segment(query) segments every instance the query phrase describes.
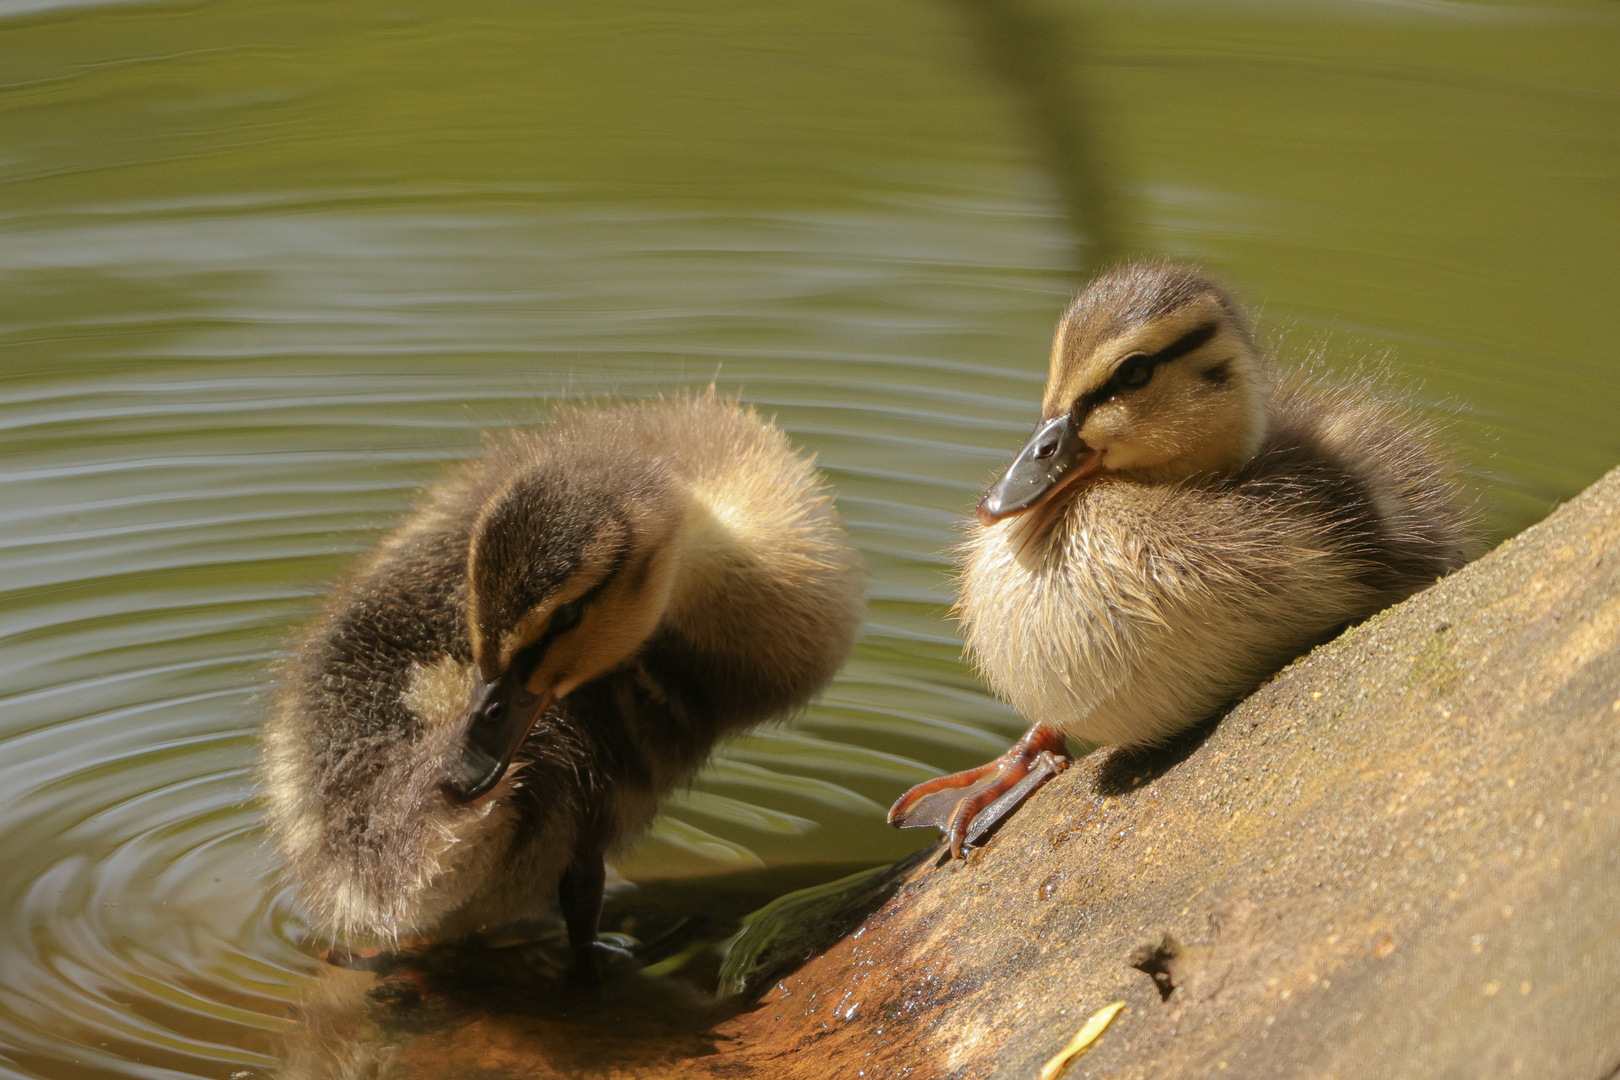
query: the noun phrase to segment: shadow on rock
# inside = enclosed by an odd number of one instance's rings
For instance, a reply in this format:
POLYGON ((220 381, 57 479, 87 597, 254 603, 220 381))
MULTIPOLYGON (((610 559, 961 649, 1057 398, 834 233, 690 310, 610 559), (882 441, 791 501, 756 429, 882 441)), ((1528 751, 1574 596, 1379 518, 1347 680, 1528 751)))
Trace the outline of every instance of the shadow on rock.
POLYGON ((1165 775, 1191 757, 1215 732, 1222 721, 1232 710, 1228 707, 1201 723, 1178 734, 1164 744, 1150 747, 1114 750, 1101 762, 1095 777, 1094 790, 1097 795, 1107 797, 1121 796, 1165 775))

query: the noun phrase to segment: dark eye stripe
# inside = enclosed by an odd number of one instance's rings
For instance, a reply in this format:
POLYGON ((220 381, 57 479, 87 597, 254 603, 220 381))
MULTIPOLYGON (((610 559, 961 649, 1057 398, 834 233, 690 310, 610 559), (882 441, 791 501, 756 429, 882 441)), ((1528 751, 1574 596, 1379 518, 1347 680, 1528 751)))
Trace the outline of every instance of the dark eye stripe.
POLYGON ((1130 356, 1103 386, 1079 398, 1072 408, 1077 423, 1083 423, 1088 413, 1099 403, 1128 388, 1119 381, 1119 372, 1133 359, 1145 361, 1154 369, 1160 364, 1172 361, 1197 349, 1213 338, 1219 332, 1219 325, 1211 323, 1193 328, 1168 346, 1153 354, 1130 356))
POLYGON ((1190 330, 1168 346, 1153 354, 1145 354, 1129 357, 1121 364, 1110 381, 1111 392, 1132 388, 1132 384, 1125 381, 1125 376, 1131 368, 1146 365, 1149 377, 1138 382, 1135 386, 1145 385, 1159 365, 1170 362, 1199 348, 1213 337, 1219 328, 1213 323, 1190 330))
POLYGON ((1218 325, 1208 324, 1193 329, 1162 350, 1148 357, 1155 364, 1169 362, 1198 348, 1210 340, 1217 333, 1218 325))
MULTIPOLYGON (((524 683, 542 661, 551 643, 563 632, 572 627, 557 627, 549 622, 547 629, 534 641, 514 653, 507 670, 524 683)), ((583 617, 583 611, 595 597, 611 583, 623 570, 631 553, 632 545, 628 537, 620 546, 609 569, 599 581, 569 604, 577 606, 583 617)))

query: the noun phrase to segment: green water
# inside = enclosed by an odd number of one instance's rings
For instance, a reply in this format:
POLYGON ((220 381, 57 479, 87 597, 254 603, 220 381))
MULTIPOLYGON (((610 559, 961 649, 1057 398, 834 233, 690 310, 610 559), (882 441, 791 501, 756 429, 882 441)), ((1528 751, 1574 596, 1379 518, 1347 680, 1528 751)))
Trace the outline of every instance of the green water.
POLYGON ((945 553, 961 515, 1033 423, 1052 322, 1089 267, 1138 252, 1198 260, 1243 294, 1283 355, 1383 365, 1449 427, 1494 541, 1531 523, 1620 460, 1620 391, 1612 325, 1620 249, 1620 9, 1605 0, 1526 6, 1422 0, 1228 4, 971 0, 699 4, 276 2, 86 4, 0 0, 0 840, 9 870, 0 882, 0 1077, 224 1077, 272 1072, 285 1017, 315 968, 258 828, 250 770, 269 663, 324 589, 447 462, 476 452, 480 428, 523 422, 556 395, 643 394, 715 382, 770 412, 826 469, 872 574, 870 617, 848 668, 803 722, 731 744, 624 867, 630 878, 897 857, 926 838, 887 829, 880 809, 912 781, 986 758, 1022 727, 959 662, 945 553))

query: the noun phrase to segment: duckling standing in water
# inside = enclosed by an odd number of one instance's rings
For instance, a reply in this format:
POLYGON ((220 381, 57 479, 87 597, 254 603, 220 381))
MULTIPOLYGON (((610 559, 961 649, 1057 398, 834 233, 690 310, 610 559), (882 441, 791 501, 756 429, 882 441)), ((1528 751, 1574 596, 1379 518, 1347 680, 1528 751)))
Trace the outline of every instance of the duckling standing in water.
POLYGON ((1222 289, 1192 269, 1144 261, 1120 267, 1095 280, 1071 304, 1057 328, 1039 426, 1003 476, 984 495, 966 539, 957 610, 972 658, 991 686, 1035 725, 1006 755, 987 766, 922 783, 896 801, 889 820, 900 827, 938 825, 959 858, 975 817, 998 800, 998 813, 1068 763, 1064 737, 1129 747, 1155 744, 1208 717, 1292 658, 1462 565, 1467 523, 1450 470, 1430 446, 1430 432, 1399 409, 1353 388, 1335 389, 1268 372, 1239 307, 1222 289))
POLYGON ((558 897, 579 972, 594 980, 605 855, 641 834, 665 793, 692 776, 721 736, 799 709, 831 679, 851 644, 863 607, 863 568, 812 465, 792 451, 781 431, 711 396, 561 412, 543 429, 494 441, 485 457, 429 490, 424 502, 330 598, 290 662, 266 729, 262 772, 273 832, 309 909, 336 933, 449 941, 511 923, 558 897))

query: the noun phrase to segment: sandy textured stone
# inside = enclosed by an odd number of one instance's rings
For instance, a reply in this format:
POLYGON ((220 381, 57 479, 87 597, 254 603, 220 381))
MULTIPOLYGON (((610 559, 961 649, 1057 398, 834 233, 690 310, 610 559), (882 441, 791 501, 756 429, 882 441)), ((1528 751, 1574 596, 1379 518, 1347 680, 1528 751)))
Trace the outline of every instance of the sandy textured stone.
POLYGON ((766 993, 762 1008, 723 1027, 749 1061, 782 1076, 1034 1077, 1095 1009, 1119 999, 1129 1006, 1069 1077, 1391 1077, 1611 1077, 1620 1065, 1620 517, 1620 469, 1547 520, 1454 576, 1297 661, 1215 725, 1158 754, 1096 754, 1045 788, 965 865, 918 869, 864 926, 766 993))

